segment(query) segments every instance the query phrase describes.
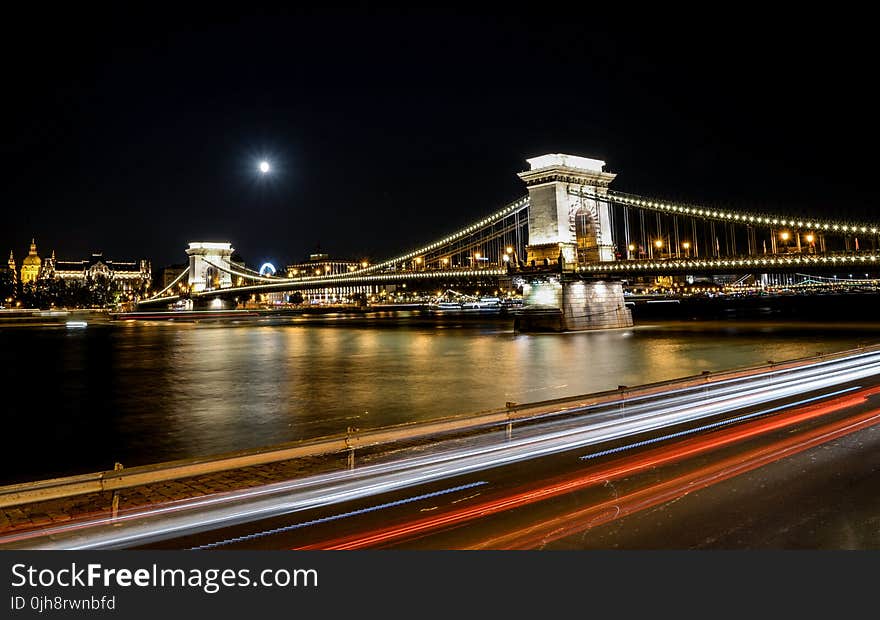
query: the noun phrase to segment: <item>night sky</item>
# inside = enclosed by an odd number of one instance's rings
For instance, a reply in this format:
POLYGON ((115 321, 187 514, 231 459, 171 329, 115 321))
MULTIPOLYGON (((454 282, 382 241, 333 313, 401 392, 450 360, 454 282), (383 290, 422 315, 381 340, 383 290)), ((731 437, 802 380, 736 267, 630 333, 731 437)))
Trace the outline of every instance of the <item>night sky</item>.
POLYGON ((112 258, 151 258, 154 268, 183 260, 185 243, 192 240, 231 241, 250 265, 296 262, 317 248, 339 258, 382 258, 433 239, 504 205, 526 192, 515 173, 526 168, 525 158, 553 151, 605 159, 618 190, 724 206, 880 219, 874 212, 875 149, 878 142, 874 37, 869 19, 800 16, 776 24, 757 14, 695 14, 696 24, 667 28, 674 18, 655 16, 649 28, 634 26, 628 16, 562 10, 552 4, 532 6, 532 14, 509 15, 438 12, 228 13, 119 7, 51 9, 6 15, 0 44, 3 60, 2 215, 0 251, 14 250, 19 265, 33 234, 42 256, 55 249, 59 259, 80 259, 99 249, 112 258), (273 162, 273 174, 261 179, 255 170, 261 157, 273 162))

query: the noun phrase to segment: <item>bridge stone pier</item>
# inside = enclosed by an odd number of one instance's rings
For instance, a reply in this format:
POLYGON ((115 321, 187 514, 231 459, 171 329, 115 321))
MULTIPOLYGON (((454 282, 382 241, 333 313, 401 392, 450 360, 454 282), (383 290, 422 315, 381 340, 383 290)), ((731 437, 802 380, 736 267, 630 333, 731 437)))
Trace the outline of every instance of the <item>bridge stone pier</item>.
POLYGON ((525 280, 523 309, 516 319, 516 329, 523 331, 575 331, 629 327, 633 325, 631 311, 626 307, 621 282, 585 280, 577 273, 576 268, 580 262, 615 261, 615 250, 611 228, 610 204, 601 198, 616 175, 604 171, 605 161, 565 154, 548 154, 527 160, 531 169, 518 174, 529 190, 529 242, 526 263, 519 268, 520 275, 525 280))
POLYGON ((189 258, 188 284, 191 292, 202 292, 208 290, 228 288, 234 286, 229 272, 216 267, 222 267, 226 269, 232 269, 231 258, 234 251, 230 243, 206 242, 191 242, 186 252, 189 258))

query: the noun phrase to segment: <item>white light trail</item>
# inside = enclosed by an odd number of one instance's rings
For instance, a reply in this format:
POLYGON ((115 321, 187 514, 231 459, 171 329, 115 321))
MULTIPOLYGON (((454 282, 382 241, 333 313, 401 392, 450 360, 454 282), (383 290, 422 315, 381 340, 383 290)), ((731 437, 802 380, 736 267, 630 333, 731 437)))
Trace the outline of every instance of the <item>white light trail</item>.
POLYGON ((501 432, 480 436, 462 443, 442 444, 435 452, 411 458, 397 459, 368 466, 160 506, 122 516, 115 521, 108 518, 0 538, 0 548, 79 549, 118 548, 345 502, 552 454, 603 443, 807 393, 880 374, 880 353, 871 352, 800 367, 657 394, 612 404, 568 409, 566 414, 581 414, 518 428, 516 439, 500 439, 501 432))

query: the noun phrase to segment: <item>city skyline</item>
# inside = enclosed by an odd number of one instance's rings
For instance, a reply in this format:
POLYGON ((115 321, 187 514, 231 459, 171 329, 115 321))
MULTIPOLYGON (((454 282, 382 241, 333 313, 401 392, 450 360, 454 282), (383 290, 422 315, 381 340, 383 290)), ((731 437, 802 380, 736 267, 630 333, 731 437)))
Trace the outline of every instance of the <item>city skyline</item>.
POLYGON ((4 105, 13 124, 3 151, 8 210, 0 247, 19 256, 31 238, 67 257, 103 250, 107 255, 148 257, 157 266, 182 262, 188 240, 230 241, 250 264, 296 262, 319 246, 333 257, 382 259, 454 229, 527 193, 511 172, 526 169, 525 159, 546 152, 569 152, 603 159, 618 176, 617 189, 692 201, 805 213, 862 216, 871 213, 870 160, 858 157, 859 145, 872 142, 876 130, 859 90, 869 57, 862 38, 831 35, 821 47, 806 32, 781 39, 774 24, 750 26, 747 46, 735 33, 632 33, 624 28, 574 33, 563 19, 434 12, 421 14, 256 12, 247 16, 178 14, 173 28, 162 17, 133 9, 75 9, 81 28, 69 33, 60 14, 50 22, 19 12, 16 33, 3 44, 9 51, 32 40, 29 65, 10 68, 14 94, 4 105), (257 166, 265 159, 272 167, 264 176, 257 166))

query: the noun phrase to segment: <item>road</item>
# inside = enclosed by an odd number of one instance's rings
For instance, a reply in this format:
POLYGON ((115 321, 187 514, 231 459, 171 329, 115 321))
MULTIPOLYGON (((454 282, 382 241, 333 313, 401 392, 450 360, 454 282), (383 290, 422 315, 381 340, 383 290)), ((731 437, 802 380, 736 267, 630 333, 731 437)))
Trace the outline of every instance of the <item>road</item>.
POLYGON ((626 405, 594 406, 536 420, 509 433, 504 429, 391 454, 354 469, 136 512, 113 524, 104 519, 0 539, 0 547, 12 548, 339 549, 388 548, 450 549, 775 547, 878 547, 876 488, 880 482, 880 451, 880 354, 874 352, 783 371, 777 371, 627 401, 626 405))

